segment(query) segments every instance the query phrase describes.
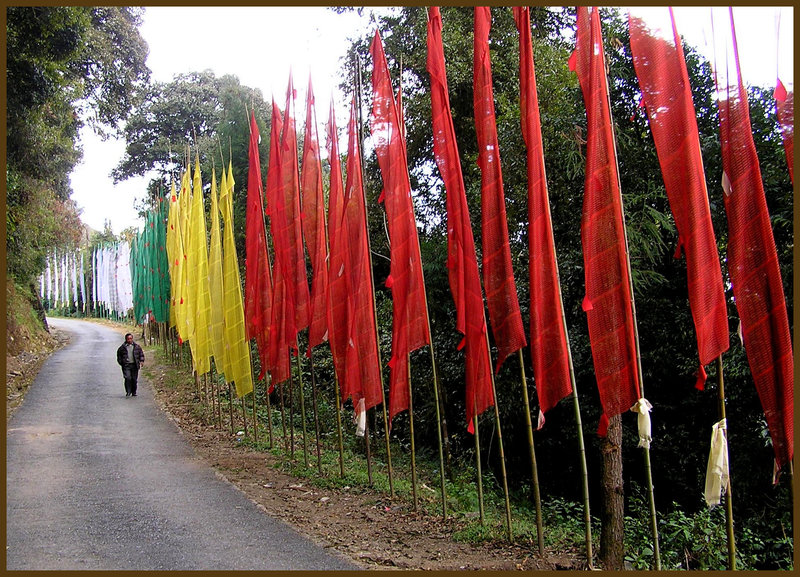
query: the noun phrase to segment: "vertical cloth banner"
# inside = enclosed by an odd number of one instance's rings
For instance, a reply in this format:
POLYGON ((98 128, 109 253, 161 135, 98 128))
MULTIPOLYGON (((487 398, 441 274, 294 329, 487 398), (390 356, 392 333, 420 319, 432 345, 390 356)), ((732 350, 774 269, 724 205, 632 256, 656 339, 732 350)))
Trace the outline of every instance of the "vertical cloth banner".
POLYGON ((556 405, 558 401, 572 393, 568 342, 563 317, 563 312, 548 195, 531 35, 530 9, 526 7, 513 7, 514 15, 519 35, 520 83, 520 113, 522 133, 527 149, 529 270, 530 312, 530 347, 534 377, 540 408, 538 429, 544 424, 544 414, 556 405))
POLYGON ((208 259, 207 240, 202 185, 199 162, 196 158, 193 180, 191 218, 189 234, 188 260, 189 266, 188 274, 191 299, 190 314, 195 324, 194 337, 190 342, 194 360, 194 367, 198 375, 210 372, 210 343, 209 334, 210 300, 208 281, 208 259))
POLYGON ((270 224, 276 256, 272 264, 273 275, 272 300, 270 307, 270 322, 267 340, 268 350, 268 369, 270 373, 272 386, 288 380, 290 375, 290 365, 288 347, 283 345, 287 340, 285 335, 288 311, 288 303, 285 297, 286 289, 286 278, 279 266, 277 257, 278 245, 277 237, 278 229, 275 216, 276 207, 280 204, 281 171, 280 164, 281 149, 280 136, 283 125, 282 115, 273 98, 272 108, 269 161, 266 190, 267 213, 270 217, 270 224))
POLYGON ((348 133, 348 147, 341 233, 345 235, 348 250, 345 263, 348 293, 352 301, 352 316, 348 325, 348 339, 345 358, 347 378, 341 389, 343 401, 351 394, 357 414, 381 403, 383 399, 378 351, 374 296, 368 241, 368 234, 362 177, 361 156, 358 139, 356 102, 355 95, 352 101, 348 133))
POLYGON ((570 59, 570 69, 576 71, 583 93, 587 115, 587 137, 584 202, 581 227, 585 272, 586 294, 582 305, 587 317, 594 366, 603 412, 598 430, 600 437, 607 434, 608 419, 630 409, 640 397, 634 326, 621 198, 607 89, 604 54, 598 9, 581 6, 577 8, 577 47, 570 59))
POLYGON ((220 210, 217 191, 215 171, 212 167, 212 174, 210 196, 211 226, 208 269, 210 308, 209 324, 210 348, 214 361, 216 371, 221 374, 226 373, 225 314, 224 286, 222 256, 222 245, 220 227, 220 210))
POLYGON ((306 118, 303 145, 302 168, 300 186, 302 197, 302 210, 301 217, 303 228, 303 233, 313 272, 311 289, 310 318, 307 355, 311 355, 311 349, 328 339, 327 313, 328 255, 325 220, 324 193, 322 178, 319 138, 312 81, 309 75, 306 109, 306 118))
MULTIPOLYGON (((344 199, 343 180, 338 145, 338 135, 336 127, 333 97, 331 100, 327 133, 327 147, 330 166, 330 181, 328 201, 329 267, 327 301, 327 319, 330 345, 337 378, 342 387, 347 382, 346 359, 349 337, 349 324, 352 317, 352 301, 350 297, 345 267, 349 252, 344 226, 344 199)), ((346 398, 343 391, 342 396, 346 398)))
POLYGON ((700 365, 696 388, 703 390, 705 378, 704 365, 709 364, 729 348, 729 329, 719 256, 711 219, 695 111, 681 41, 676 29, 671 9, 656 8, 663 24, 671 21, 671 30, 657 28, 658 20, 654 18, 645 21, 631 12, 629 16, 630 40, 634 63, 658 156, 666 190, 679 235, 676 257, 683 250, 686 257, 689 299, 696 332, 700 365))
POLYGON ((370 120, 371 138, 375 149, 383 180, 383 191, 378 201, 383 201, 388 221, 387 225, 390 242, 390 273, 385 285, 392 291, 393 309, 392 354, 389 364, 391 370, 390 385, 389 420, 401 411, 408 410, 410 398, 409 353, 430 343, 420 249, 411 193, 406 154, 406 147, 381 38, 377 29, 369 48, 373 61, 372 85, 373 96, 370 120))
POLYGON ((727 261, 737 309, 741 320, 742 338, 753 378, 766 417, 775 456, 775 477, 793 459, 793 357, 787 312, 775 242, 769 217, 759 164, 750 123, 748 99, 741 78, 732 11, 730 9, 730 34, 715 35, 715 72, 720 120, 724 199, 729 231, 727 261))
POLYGON ((266 231, 264 221, 262 183, 259 149, 260 135, 254 112, 250 111, 250 136, 248 154, 248 173, 245 242, 246 246, 245 275, 245 292, 244 307, 246 339, 256 338, 260 362, 260 371, 257 379, 264 378, 268 365, 268 346, 267 335, 269 328, 272 303, 272 282, 267 251, 266 231))
POLYGON ((241 283, 235 245, 232 201, 234 189, 234 181, 232 173, 232 164, 229 160, 227 179, 224 169, 221 179, 220 202, 224 227, 223 256, 224 316, 224 329, 226 349, 225 367, 226 371, 226 380, 234 382, 237 396, 241 398, 253 391, 253 384, 250 355, 250 349, 245 337, 244 309, 243 305, 241 283))
POLYGON ((453 122, 451 115, 442 39, 442 21, 439 7, 431 7, 428 14, 427 33, 427 68, 431 81, 432 123, 434 140, 433 145, 435 159, 444 184, 446 196, 448 249, 447 263, 449 284, 456 308, 456 329, 464 336, 458 348, 465 349, 466 363, 466 419, 469 431, 473 432, 473 417, 478 416, 494 403, 486 321, 475 247, 453 122))
POLYGON ((83 250, 80 254, 80 286, 81 300, 83 304, 83 310, 84 314, 86 313, 87 305, 86 306, 87 301, 86 286, 85 278, 84 259, 84 255, 83 250))
POLYGON ((177 327, 177 317, 176 313, 178 289, 179 288, 178 275, 178 268, 182 261, 182 250, 180 246, 182 242, 179 228, 180 226, 178 218, 178 199, 174 180, 171 180, 166 236, 166 248, 169 261, 169 265, 168 269, 170 278, 170 306, 169 325, 173 327, 177 327))
POLYGON ((498 352, 495 368, 496 373, 508 356, 526 345, 526 341, 512 268, 494 104, 489 46, 489 36, 491 16, 489 7, 474 7, 474 69, 473 88, 475 125, 478 147, 478 162, 481 172, 481 206, 483 278, 491 326, 498 352))

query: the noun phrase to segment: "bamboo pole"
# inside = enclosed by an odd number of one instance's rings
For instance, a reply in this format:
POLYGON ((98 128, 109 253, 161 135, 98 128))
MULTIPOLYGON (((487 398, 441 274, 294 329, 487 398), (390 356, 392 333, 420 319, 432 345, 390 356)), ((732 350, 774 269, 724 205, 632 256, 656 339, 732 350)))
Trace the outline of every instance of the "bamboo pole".
MULTIPOLYGON (((610 122, 612 139, 615 154, 614 155, 619 196, 620 215, 622 224, 625 247, 625 258, 627 270, 630 294, 636 356, 640 395, 644 399, 643 376, 636 309, 631 270, 629 246, 622 199, 617 150, 616 137, 611 110, 611 103, 609 89, 606 81, 606 96, 610 122)), ((647 487, 653 539, 653 545, 655 569, 661 571, 661 562, 659 541, 657 521, 649 446, 643 447, 647 487)))
POLYGON ((230 382, 228 382, 226 377, 226 381, 228 389, 229 404, 230 422, 231 435, 235 435, 234 426, 233 391, 230 382))
POLYGON ((411 373, 410 354, 407 354, 407 361, 409 396, 408 410, 409 416, 409 429, 411 449, 411 462, 412 484, 413 510, 418 512, 417 472, 416 469, 416 456, 414 430, 413 405, 413 395, 411 383, 411 373))
POLYGON ((287 433, 285 415, 284 390, 284 382, 278 383, 279 394, 279 398, 281 417, 282 430, 284 443, 284 456, 288 455, 289 450, 287 433))
POLYGON ((265 379, 264 383, 265 387, 265 400, 267 411, 268 434, 269 442, 269 448, 272 449, 274 445, 273 431, 272 414, 270 395, 270 391, 271 379, 268 373, 265 370, 265 379))
MULTIPOLYGON (((494 375, 492 371, 492 391, 494 399, 494 408, 496 427, 498 438, 498 445, 501 461, 501 474, 505 500, 505 507, 507 527, 507 534, 509 542, 513 542, 513 538, 511 512, 510 502, 505 461, 505 456, 503 444, 498 404, 494 375)), ((488 346, 488 338, 487 340, 487 348, 488 346)))
MULTIPOLYGON (((373 309, 376 332, 376 344, 380 371, 381 383, 382 409, 384 423, 385 443, 390 491, 390 497, 394 498, 393 474, 389 434, 389 425, 386 407, 385 386, 383 375, 383 368, 379 341, 377 333, 378 329, 378 322, 375 298, 375 287, 371 245, 368 232, 368 219, 366 189, 362 185, 363 199, 363 212, 370 267, 370 280, 373 297, 373 309)), ((364 160, 363 155, 363 138, 361 128, 362 121, 361 114, 361 77, 360 58, 356 53, 356 69, 357 75, 356 80, 357 122, 360 162, 363 171, 364 160)))
MULTIPOLYGON (((728 565, 730 570, 736 570, 736 546, 735 542, 733 513, 731 480, 729 471, 726 492, 726 501, 725 505, 726 515, 726 526, 728 546, 728 565)), ((719 419, 726 422, 726 427, 724 433, 727 441, 727 427, 725 399, 724 381, 722 355, 717 358, 717 367, 719 407, 719 419)))
POLYGON ((258 444, 258 428, 257 405, 257 386, 258 382, 255 377, 254 364, 252 359, 252 355, 248 355, 250 359, 252 380, 253 384, 252 397, 253 423, 253 434, 254 442, 258 444))
MULTIPOLYGON (((295 458, 295 446, 294 423, 294 412, 293 397, 294 381, 290 363, 289 372, 289 405, 288 409, 289 417, 290 443, 290 458, 293 462, 295 458)), ((291 350, 289 354, 291 355, 291 350)))
POLYGON ((534 442, 529 397, 527 388, 527 381, 525 373, 522 348, 518 352, 520 368, 523 398, 525 411, 526 428, 531 464, 531 469, 533 484, 533 492, 536 515, 537 537, 537 542, 540 556, 544 554, 543 526, 541 504, 540 489, 536 456, 534 442))
POLYGON ((474 438, 476 453, 477 483, 479 506, 479 515, 481 526, 485 525, 485 517, 483 491, 481 460, 478 419, 476 414, 473 418, 474 438))
POLYGON ((303 453, 304 465, 307 469, 309 466, 307 440, 307 429, 304 396, 301 364, 300 359, 301 355, 299 352, 299 343, 297 344, 298 352, 296 356, 297 361, 298 379, 298 386, 301 409, 303 453))
POLYGON ((335 371, 334 372, 334 389, 336 409, 336 414, 338 437, 339 461, 340 477, 344 477, 344 466, 343 443, 343 439, 341 419, 341 404, 339 384, 335 371))
POLYGON ((365 416, 365 427, 364 434, 367 465, 368 479, 368 483, 371 487, 373 484, 373 480, 371 460, 371 456, 369 432, 369 417, 368 410, 366 409, 364 410, 365 416))
MULTIPOLYGON (((443 445, 443 412, 441 408, 441 404, 439 384, 433 350, 433 340, 431 335, 430 352, 433 374, 436 410, 437 424, 437 436, 439 451, 440 477, 440 483, 442 506, 442 514, 444 519, 447 519, 447 501, 445 483, 445 469, 443 445)), ((430 335, 430 322, 428 317, 428 326, 430 335)), ((427 297, 426 300, 426 317, 428 312, 427 307, 427 297)))
POLYGON ((309 347, 309 354, 311 373, 312 395, 312 406, 314 417, 315 428, 316 450, 318 470, 319 474, 323 475, 321 455, 321 443, 317 401, 317 391, 314 366, 313 357, 313 350, 309 347))

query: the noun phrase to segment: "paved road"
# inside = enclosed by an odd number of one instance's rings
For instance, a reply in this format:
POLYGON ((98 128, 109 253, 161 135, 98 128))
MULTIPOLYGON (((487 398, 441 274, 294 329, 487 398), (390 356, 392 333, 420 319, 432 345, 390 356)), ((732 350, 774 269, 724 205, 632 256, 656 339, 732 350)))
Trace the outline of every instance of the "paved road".
POLYGON ((52 326, 71 332, 72 342, 46 361, 22 404, 10 420, 7 435, 7 569, 106 570, 278 570, 289 569, 314 570, 357 569, 347 561, 314 544, 281 521, 269 517, 231 485, 217 477, 211 468, 194 454, 173 423, 156 407, 149 384, 140 377, 138 397, 125 398, 122 375, 115 359, 115 350, 124 340, 118 331, 79 320, 50 319, 52 326))

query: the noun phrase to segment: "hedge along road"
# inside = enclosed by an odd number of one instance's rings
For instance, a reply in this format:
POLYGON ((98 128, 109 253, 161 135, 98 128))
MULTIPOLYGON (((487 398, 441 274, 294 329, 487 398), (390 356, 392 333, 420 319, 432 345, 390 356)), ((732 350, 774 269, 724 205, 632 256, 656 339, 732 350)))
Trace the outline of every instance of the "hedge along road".
POLYGON ((166 570, 196 569, 205 570, 339 570, 358 569, 354 565, 306 539, 282 521, 271 518, 199 459, 174 425, 156 405, 149 385, 140 375, 138 396, 127 398, 115 352, 124 339, 120 331, 80 320, 48 319, 53 326, 71 333, 71 343, 48 358, 7 427, 7 532, 6 565, 8 570, 85 570, 89 569, 166 570))

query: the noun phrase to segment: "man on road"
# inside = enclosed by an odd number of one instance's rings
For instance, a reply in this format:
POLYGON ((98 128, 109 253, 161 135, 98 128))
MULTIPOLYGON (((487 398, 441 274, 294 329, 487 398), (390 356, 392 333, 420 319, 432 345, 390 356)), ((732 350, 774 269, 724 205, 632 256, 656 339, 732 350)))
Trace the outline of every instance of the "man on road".
POLYGON ((137 396, 137 385, 139 368, 144 364, 144 356, 143 349, 133 341, 133 337, 131 333, 125 334, 125 342, 117 349, 117 362, 122 368, 126 397, 137 396))

